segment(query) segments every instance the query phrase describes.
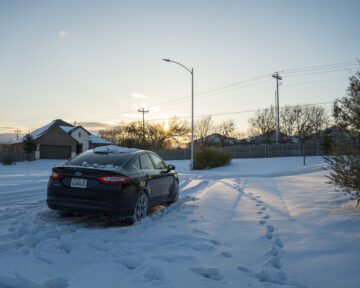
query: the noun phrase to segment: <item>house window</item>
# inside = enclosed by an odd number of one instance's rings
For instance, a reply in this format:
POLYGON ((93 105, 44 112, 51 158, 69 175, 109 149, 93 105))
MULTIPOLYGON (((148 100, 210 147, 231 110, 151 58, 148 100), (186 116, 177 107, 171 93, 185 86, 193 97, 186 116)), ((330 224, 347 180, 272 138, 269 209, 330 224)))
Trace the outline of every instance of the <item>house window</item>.
POLYGON ((81 132, 78 133, 79 137, 81 137, 81 132))

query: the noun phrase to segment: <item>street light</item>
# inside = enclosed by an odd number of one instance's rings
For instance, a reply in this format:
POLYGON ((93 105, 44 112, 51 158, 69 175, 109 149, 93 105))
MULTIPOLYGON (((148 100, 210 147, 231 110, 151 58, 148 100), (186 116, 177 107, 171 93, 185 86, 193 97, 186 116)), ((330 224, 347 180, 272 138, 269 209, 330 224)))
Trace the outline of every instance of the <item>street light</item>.
POLYGON ((194 145, 193 141, 194 135, 194 76, 194 70, 192 67, 191 70, 182 64, 178 62, 170 60, 171 59, 163 59, 163 61, 167 62, 171 62, 179 65, 186 69, 187 71, 191 73, 191 90, 192 94, 191 109, 191 166, 191 170, 193 170, 194 166, 194 145))

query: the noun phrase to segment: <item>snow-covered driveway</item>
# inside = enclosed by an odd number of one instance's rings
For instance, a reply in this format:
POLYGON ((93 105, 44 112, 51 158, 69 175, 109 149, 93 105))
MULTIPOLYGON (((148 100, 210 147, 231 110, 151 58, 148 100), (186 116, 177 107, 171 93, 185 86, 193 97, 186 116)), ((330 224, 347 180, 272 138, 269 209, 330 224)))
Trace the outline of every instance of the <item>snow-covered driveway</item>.
POLYGON ((168 161, 178 167, 181 183, 180 201, 166 208, 159 207, 149 217, 131 227, 114 223, 105 223, 94 217, 61 217, 46 207, 46 186, 50 168, 60 162, 43 160, 34 162, 29 166, 26 162, 13 166, 0 166, 0 287, 182 287, 360 287, 360 214, 346 203, 346 197, 325 183, 322 158, 318 157, 307 158, 310 164, 303 168, 301 158, 244 159, 234 160, 230 166, 204 171, 189 171, 187 161, 168 161))

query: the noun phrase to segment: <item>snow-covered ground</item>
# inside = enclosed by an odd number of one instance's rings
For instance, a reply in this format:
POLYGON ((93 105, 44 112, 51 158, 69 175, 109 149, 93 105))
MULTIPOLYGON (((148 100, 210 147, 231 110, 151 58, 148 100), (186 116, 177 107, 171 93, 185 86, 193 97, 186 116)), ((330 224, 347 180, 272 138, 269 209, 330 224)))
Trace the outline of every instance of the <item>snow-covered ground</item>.
POLYGON ((325 182, 322 157, 307 157, 308 165, 303 168, 301 157, 288 158, 246 159, 235 160, 228 166, 206 171, 189 171, 189 161, 168 161, 176 166, 180 176, 181 192, 179 201, 169 207, 158 209, 141 222, 131 226, 103 222, 95 217, 61 217, 55 212, 49 210, 45 204, 47 183, 50 169, 60 162, 51 160, 34 161, 30 166, 25 162, 12 166, 0 166, 0 287, 56 287, 283 287, 360 287, 360 213, 348 202, 347 198, 325 182))

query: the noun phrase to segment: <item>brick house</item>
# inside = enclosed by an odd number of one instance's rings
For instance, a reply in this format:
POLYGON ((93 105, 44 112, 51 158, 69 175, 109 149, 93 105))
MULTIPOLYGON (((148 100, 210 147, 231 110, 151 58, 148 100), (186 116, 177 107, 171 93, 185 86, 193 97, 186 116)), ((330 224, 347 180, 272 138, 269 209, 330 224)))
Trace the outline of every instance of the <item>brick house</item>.
MULTIPOLYGON (((35 153, 35 159, 69 159, 80 153, 96 147, 113 144, 110 142, 94 135, 81 126, 74 126, 60 119, 58 119, 30 133, 33 137, 37 144, 37 150, 35 153)), ((12 143, 13 151, 23 151, 23 137, 12 143)))

